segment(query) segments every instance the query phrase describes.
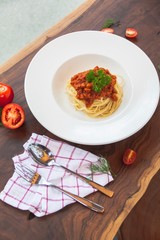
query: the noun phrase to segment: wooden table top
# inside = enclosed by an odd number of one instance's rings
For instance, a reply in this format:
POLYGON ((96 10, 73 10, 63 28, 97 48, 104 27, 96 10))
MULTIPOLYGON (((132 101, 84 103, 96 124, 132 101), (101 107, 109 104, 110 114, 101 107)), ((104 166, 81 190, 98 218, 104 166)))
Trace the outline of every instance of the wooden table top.
MULTIPOLYGON (((109 198, 98 192, 92 194, 87 198, 97 202, 105 207, 105 212, 102 214, 98 214, 88 209, 77 203, 68 206, 56 213, 40 218, 35 217, 28 221, 29 212, 16 209, 0 201, 0 239, 20 239, 27 240, 31 238, 41 240, 45 239, 49 240, 53 239, 58 240, 64 239, 69 240, 86 240, 90 239, 95 240, 113 239, 122 223, 129 213, 144 194, 151 180, 160 168, 160 134, 159 130, 160 114, 160 106, 159 104, 154 114, 147 124, 140 130, 132 136, 124 140, 111 144, 96 146, 90 146, 71 143, 71 144, 90 151, 98 155, 102 155, 109 160, 113 172, 117 173, 115 180, 109 184, 109 188, 115 192, 113 198, 109 198), (132 166, 125 166, 122 162, 122 156, 126 148, 131 148, 136 150, 137 154, 137 161, 132 166)), ((160 4, 159 0, 127 0, 129 1, 119 0, 115 1, 109 0, 90 0, 85 3, 59 23, 54 26, 8 61, 0 67, 0 82, 7 83, 13 87, 15 94, 14 102, 18 103, 24 108, 26 115, 25 125, 16 130, 9 130, 3 127, 0 128, 0 191, 2 191, 9 178, 13 175, 13 166, 12 157, 23 152, 22 146, 34 131, 39 134, 44 134, 52 138, 59 139, 40 125, 33 116, 28 107, 25 99, 24 90, 24 80, 27 67, 37 51, 47 43, 57 37, 70 32, 82 30, 101 30, 104 23, 108 18, 119 19, 119 24, 113 27, 117 35, 125 37, 125 29, 128 27, 133 27, 137 29, 139 34, 137 38, 132 41, 148 55, 157 70, 158 74, 160 73, 158 65, 160 64, 159 54, 160 26, 160 20, 159 16, 160 4)))

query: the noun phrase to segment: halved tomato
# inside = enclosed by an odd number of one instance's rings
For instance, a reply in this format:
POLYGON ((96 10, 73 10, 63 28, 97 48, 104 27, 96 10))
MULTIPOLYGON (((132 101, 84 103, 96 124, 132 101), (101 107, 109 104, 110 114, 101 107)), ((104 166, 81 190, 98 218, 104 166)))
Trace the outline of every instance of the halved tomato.
POLYGON ((23 108, 19 105, 15 103, 10 103, 6 105, 5 105, 3 109, 2 108, 2 113, 1 117, 2 123, 5 127, 12 129, 16 129, 20 127, 24 122, 25 118, 25 114, 23 108))
POLYGON ((114 29, 110 28, 105 28, 101 30, 102 32, 113 33, 114 33, 114 29))
POLYGON ((135 151, 129 148, 130 149, 127 149, 124 153, 123 158, 123 162, 127 165, 129 165, 133 163, 134 162, 135 162, 137 155, 135 151))
POLYGON ((11 103, 14 97, 14 93, 12 88, 10 88, 12 87, 8 85, 1 82, 0 83, 0 107, 4 107, 6 104, 11 103))
POLYGON ((126 31, 125 35, 127 36, 125 37, 131 38, 135 38, 138 34, 137 30, 133 28, 127 28, 126 31))

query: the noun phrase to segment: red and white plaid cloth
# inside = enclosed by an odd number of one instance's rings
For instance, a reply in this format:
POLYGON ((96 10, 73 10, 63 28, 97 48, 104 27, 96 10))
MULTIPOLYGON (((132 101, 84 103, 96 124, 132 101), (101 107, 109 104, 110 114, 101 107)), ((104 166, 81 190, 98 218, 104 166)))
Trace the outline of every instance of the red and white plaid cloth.
MULTIPOLYGON (((27 146, 31 143, 38 143, 42 144, 46 146, 51 150, 55 157, 57 162, 72 170, 77 172, 82 175, 90 178, 94 181, 104 186, 108 183, 113 180, 113 179, 110 173, 106 174, 92 174, 90 170, 90 165, 98 160, 98 156, 95 155, 87 151, 77 148, 66 143, 61 141, 56 141, 46 136, 38 135, 33 133, 28 141, 24 145, 25 149, 23 154, 13 157, 14 164, 16 169, 16 165, 20 163, 31 168, 36 171, 54 184, 71 192, 82 197, 83 197, 95 191, 97 191, 89 185, 78 178, 59 167, 53 166, 46 167, 38 164, 32 160, 27 151, 27 146)), ((9 179, 4 189, 0 194, 0 199, 5 202, 17 208, 24 210, 28 210, 35 215, 39 217, 50 214, 59 210, 75 201, 63 193, 60 192, 53 187, 49 186, 44 186, 32 185, 25 181, 22 177, 18 176, 16 172, 14 172, 13 176, 9 179)))

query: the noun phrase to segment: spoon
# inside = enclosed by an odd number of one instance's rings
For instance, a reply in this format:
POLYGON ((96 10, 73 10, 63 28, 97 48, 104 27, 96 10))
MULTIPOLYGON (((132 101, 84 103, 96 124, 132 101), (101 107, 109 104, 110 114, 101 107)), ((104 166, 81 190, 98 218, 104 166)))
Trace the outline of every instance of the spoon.
POLYGON ((54 156, 50 150, 46 147, 44 145, 32 143, 28 147, 28 151, 29 153, 36 162, 42 165, 48 166, 52 166, 54 165, 58 167, 60 167, 71 173, 90 185, 104 194, 110 197, 112 197, 114 193, 114 192, 91 180, 67 168, 62 165, 59 164, 55 162, 54 156))

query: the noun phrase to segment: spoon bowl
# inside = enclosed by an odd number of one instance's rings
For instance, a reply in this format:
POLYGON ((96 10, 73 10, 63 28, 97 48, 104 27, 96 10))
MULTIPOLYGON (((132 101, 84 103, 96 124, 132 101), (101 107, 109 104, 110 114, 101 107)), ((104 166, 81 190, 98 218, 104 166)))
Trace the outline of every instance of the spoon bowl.
POLYGON ((54 156, 50 150, 46 147, 44 145, 40 144, 32 143, 34 144, 30 144, 28 148, 28 151, 32 158, 39 164, 47 166, 57 165, 57 166, 60 164, 56 164, 54 157, 54 156))

